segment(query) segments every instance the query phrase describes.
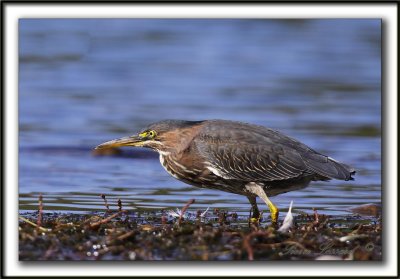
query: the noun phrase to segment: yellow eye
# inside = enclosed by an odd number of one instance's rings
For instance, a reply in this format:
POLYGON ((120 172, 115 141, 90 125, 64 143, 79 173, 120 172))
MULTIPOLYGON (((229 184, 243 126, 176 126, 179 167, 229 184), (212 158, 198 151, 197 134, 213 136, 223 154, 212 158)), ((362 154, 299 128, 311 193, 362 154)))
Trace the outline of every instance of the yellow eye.
POLYGON ((156 132, 154 130, 150 130, 152 131, 149 131, 147 136, 150 138, 154 138, 156 136, 156 132))
POLYGON ((154 130, 149 130, 151 131, 145 131, 139 134, 140 137, 144 139, 151 139, 155 138, 157 134, 154 130))

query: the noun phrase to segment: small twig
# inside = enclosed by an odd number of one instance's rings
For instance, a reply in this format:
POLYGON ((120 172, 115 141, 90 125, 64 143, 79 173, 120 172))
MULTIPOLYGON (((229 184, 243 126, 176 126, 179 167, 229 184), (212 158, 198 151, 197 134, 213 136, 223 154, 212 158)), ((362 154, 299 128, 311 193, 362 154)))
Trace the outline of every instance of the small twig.
POLYGON ((190 205, 194 203, 195 201, 195 199, 192 199, 188 201, 186 205, 182 208, 181 213, 182 211, 182 215, 186 212, 190 205))
POLYGON ((183 219, 183 217, 185 213, 189 207, 189 206, 195 202, 195 199, 190 199, 184 207, 182 208, 181 213, 179 219, 179 225, 180 225, 183 219))
POLYGON ((249 229, 251 226, 252 212, 252 207, 251 207, 249 212, 248 225, 249 229))
POLYGON ((92 224, 90 224, 90 228, 95 229, 102 224, 108 223, 110 221, 114 218, 117 217, 123 213, 125 211, 122 211, 118 212, 106 218, 92 224))
POLYGON ((316 208, 313 208, 314 214, 314 221, 315 219, 314 223, 317 224, 319 223, 319 215, 316 208))
POLYGON ((135 231, 132 231, 128 232, 124 234, 117 237, 118 238, 116 239, 121 241, 125 239, 130 237, 131 236, 135 234, 135 231))
POLYGON ((247 251, 248 255, 248 259, 249 261, 253 261, 254 259, 254 253, 253 248, 250 242, 253 237, 258 236, 263 236, 267 235, 267 233, 260 231, 255 231, 257 232, 253 232, 244 237, 243 242, 243 246, 247 251))
POLYGON ((109 212, 110 211, 109 206, 107 200, 105 196, 105 194, 101 194, 100 196, 104 201, 106 209, 107 207, 107 212, 109 212))
POLYGON ((23 217, 19 216, 19 220, 20 219, 25 222, 31 225, 44 232, 48 232, 50 230, 43 227, 39 226, 38 225, 23 217))
POLYGON ((303 246, 303 245, 297 242, 293 241, 282 241, 284 242, 271 243, 267 244, 263 243, 255 245, 258 248, 266 249, 269 248, 277 248, 282 246, 289 245, 295 246, 301 250, 304 251, 308 250, 303 246))
POLYGON ((39 208, 38 212, 37 227, 41 227, 42 221, 43 205, 43 199, 42 194, 39 194, 39 208))
POLYGON ((220 212, 218 217, 218 221, 220 225, 223 225, 226 221, 226 212, 220 212))
POLYGON ((118 199, 118 206, 120 213, 122 210, 122 203, 121 199, 118 199))
POLYGON ((361 229, 363 228, 363 224, 359 224, 356 229, 351 232, 351 234, 358 234, 361 229))
MULTIPOLYGON (((254 254, 253 249, 250 243, 249 244, 249 240, 248 237, 245 237, 243 241, 243 246, 247 251, 248 255, 248 259, 249 261, 253 261, 254 259, 254 254)), ((250 222, 249 220, 249 224, 250 226, 250 222)))
POLYGON ((165 213, 165 210, 162 210, 161 213, 162 213, 161 220, 162 225, 165 225, 167 222, 167 217, 165 213))

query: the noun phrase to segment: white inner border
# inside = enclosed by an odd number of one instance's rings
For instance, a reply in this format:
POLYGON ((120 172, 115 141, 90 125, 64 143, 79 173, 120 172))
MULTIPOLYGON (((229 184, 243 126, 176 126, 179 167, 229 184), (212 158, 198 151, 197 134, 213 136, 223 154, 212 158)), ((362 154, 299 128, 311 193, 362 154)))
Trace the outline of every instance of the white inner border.
POLYGON ((397 271, 397 186, 397 44, 397 10, 395 4, 359 4, 355 5, 327 4, 298 4, 280 5, 276 4, 226 5, 164 5, 120 4, 110 5, 98 4, 88 5, 62 4, 58 5, 48 4, 9 4, 4 5, 5 17, 5 98, 6 121, 5 140, 5 179, 4 192, 5 210, 4 261, 5 275, 14 276, 145 276, 153 275, 166 276, 198 276, 202 275, 215 276, 306 276, 345 276, 395 276, 397 271), (314 262, 297 262, 217 263, 208 264, 193 262, 174 263, 168 262, 163 264, 149 263, 138 264, 121 262, 91 264, 83 262, 77 263, 20 263, 18 259, 18 122, 18 18, 43 18, 51 18, 182 18, 335 18, 383 18, 386 30, 384 42, 386 58, 384 72, 386 95, 385 114, 387 118, 385 123, 388 139, 386 143, 389 157, 385 166, 388 174, 386 182, 384 201, 386 207, 384 227, 387 231, 383 240, 388 251, 384 255, 384 263, 339 263, 322 264, 314 262))

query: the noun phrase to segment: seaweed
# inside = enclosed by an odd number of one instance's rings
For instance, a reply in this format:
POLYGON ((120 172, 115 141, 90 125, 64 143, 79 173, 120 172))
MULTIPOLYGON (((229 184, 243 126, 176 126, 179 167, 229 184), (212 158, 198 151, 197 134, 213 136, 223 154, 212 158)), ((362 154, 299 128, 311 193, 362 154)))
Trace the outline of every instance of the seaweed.
POLYGON ((313 214, 299 214, 293 217, 293 224, 287 229, 280 231, 262 218, 256 222, 249 222, 249 218, 215 208, 208 213, 208 209, 204 211, 190 212, 188 207, 196 201, 191 198, 178 214, 166 214, 165 210, 140 213, 122 209, 122 201, 118 199, 117 210, 111 210, 103 193, 101 197, 105 202, 106 214, 100 211, 86 214, 52 213, 43 213, 43 198, 39 197, 39 211, 21 214, 19 226, 19 260, 24 261, 47 260, 144 260, 206 260, 210 261, 221 260, 260 260, 382 260, 381 217, 367 217, 354 214, 335 216, 320 214, 315 210, 313 214))

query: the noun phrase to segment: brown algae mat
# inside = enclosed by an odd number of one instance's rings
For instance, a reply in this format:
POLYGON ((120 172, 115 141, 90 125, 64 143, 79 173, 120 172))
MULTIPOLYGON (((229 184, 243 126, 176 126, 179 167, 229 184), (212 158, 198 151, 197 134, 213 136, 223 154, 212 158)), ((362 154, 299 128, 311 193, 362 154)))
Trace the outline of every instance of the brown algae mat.
POLYGON ((264 217, 257 221, 237 214, 216 209, 205 211, 190 212, 189 206, 195 201, 191 200, 179 211, 138 212, 124 210, 119 200, 117 210, 111 210, 104 195, 101 195, 105 203, 106 211, 87 214, 44 213, 41 196, 39 198, 39 211, 20 214, 19 231, 19 259, 23 261, 64 260, 209 260, 256 260, 260 261, 269 260, 382 260, 381 220, 380 216, 368 217, 355 213, 344 216, 332 216, 319 214, 315 209, 313 214, 299 214, 294 217, 292 225, 289 230, 282 232, 268 222, 269 217, 264 217))

